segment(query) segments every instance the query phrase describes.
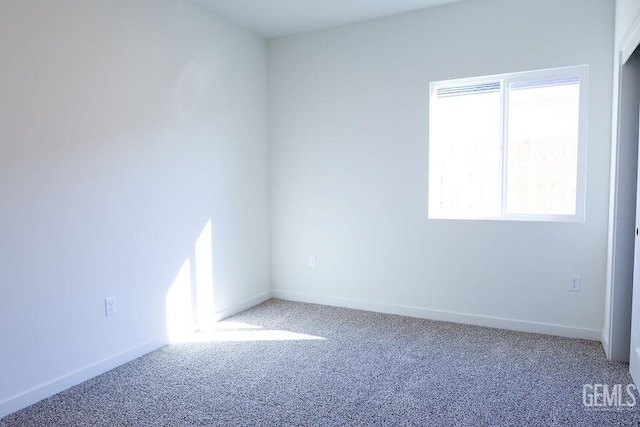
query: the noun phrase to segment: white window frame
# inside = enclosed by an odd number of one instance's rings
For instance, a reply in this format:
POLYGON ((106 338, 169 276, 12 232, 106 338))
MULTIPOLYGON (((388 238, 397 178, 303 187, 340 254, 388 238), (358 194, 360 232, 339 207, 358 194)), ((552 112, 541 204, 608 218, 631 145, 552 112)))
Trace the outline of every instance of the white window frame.
POLYGON ((589 65, 583 65, 566 67, 522 72, 491 75, 478 77, 436 81, 430 83, 430 110, 437 89, 444 86, 478 85, 476 84, 500 81, 501 85, 501 134, 502 162, 501 215, 494 217, 429 217, 429 195, 427 195, 427 215, 429 219, 438 220, 492 220, 562 222, 585 222, 586 198, 587 127, 588 115, 588 91, 589 65), (571 215, 545 214, 509 214, 506 210, 507 197, 506 192, 508 179, 507 175, 508 145, 508 89, 510 84, 526 81, 565 78, 574 78, 579 77, 578 145, 577 154, 576 201, 575 214, 571 215))

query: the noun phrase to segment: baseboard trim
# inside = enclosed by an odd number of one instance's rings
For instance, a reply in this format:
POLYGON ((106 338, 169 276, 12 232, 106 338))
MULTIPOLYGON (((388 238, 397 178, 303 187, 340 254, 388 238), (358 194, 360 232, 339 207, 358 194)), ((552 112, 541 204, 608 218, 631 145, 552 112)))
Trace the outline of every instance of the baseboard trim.
POLYGON ((83 382, 95 377, 119 366, 153 351, 166 345, 168 341, 166 337, 149 340, 137 346, 130 348, 119 353, 78 369, 8 398, 4 400, 0 401, 0 418, 4 417, 19 410, 29 406, 83 382))
POLYGON ((274 298, 292 301, 349 308, 383 313, 401 315, 434 320, 481 326, 525 332, 551 335, 595 341, 600 341, 602 337, 602 331, 568 326, 480 315, 469 314, 456 312, 374 302, 313 294, 276 290, 271 293, 274 298))
POLYGON ((239 313, 264 302, 274 297, 272 291, 268 291, 248 299, 240 303, 222 310, 218 311, 214 314, 215 321, 219 321, 239 313))
MULTIPOLYGON (((170 339, 166 336, 156 339, 151 339, 137 346, 130 348, 119 353, 86 366, 20 393, 1 401, 0 402, 0 419, 8 415, 76 385, 88 380, 164 346, 168 344, 170 339)), ((219 311, 215 313, 215 320, 221 320, 243 311, 268 300, 272 298, 272 291, 267 291, 233 306, 219 311)))

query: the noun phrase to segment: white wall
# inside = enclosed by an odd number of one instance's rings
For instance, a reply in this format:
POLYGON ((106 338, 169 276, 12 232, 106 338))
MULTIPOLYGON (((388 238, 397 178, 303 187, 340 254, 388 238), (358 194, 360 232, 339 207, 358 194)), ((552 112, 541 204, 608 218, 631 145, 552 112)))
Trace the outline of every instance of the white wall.
POLYGON ((614 3, 604 0, 477 0, 341 27, 268 41, 270 103, 272 270, 275 295, 286 298, 587 338, 599 339, 603 324, 606 272, 614 3), (426 219, 427 181, 428 89, 430 81, 573 65, 590 64, 586 223, 546 223, 478 221, 430 221, 426 219), (582 275, 584 289, 579 293, 567 292, 568 276, 582 275), (309 255, 317 256, 317 268, 308 268, 309 255))
POLYGON ((638 16, 640 13, 640 0, 616 0, 615 5, 615 42, 621 42, 624 37, 631 29, 633 25, 637 20, 638 16))
MULTIPOLYGON (((270 296, 266 71, 266 49, 264 41, 215 18, 197 6, 182 0, 132 0, 122 1, 74 0, 40 1, 6 0, 0 2, 0 205, 0 417, 30 403, 161 345, 166 339, 166 295, 187 258, 193 270, 196 242, 209 219, 212 225, 213 256, 198 258, 200 269, 212 262, 214 309, 220 316, 270 296), (105 318, 104 297, 117 296, 119 314, 105 318)), ((187 270, 187 281, 199 272, 187 270)))

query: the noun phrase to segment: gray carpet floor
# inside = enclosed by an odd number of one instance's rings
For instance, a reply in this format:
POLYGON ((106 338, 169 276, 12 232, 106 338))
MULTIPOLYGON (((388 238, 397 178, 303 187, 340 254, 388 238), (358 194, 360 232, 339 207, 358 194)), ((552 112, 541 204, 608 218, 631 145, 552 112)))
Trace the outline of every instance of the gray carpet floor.
POLYGON ((335 425, 428 426, 636 426, 640 425, 640 398, 635 408, 588 408, 583 405, 583 384, 631 384, 627 364, 606 362, 601 343, 432 321, 325 306, 271 300, 222 322, 219 332, 202 335, 204 342, 169 345, 0 420, 0 426, 278 426, 282 425, 311 426, 335 425))

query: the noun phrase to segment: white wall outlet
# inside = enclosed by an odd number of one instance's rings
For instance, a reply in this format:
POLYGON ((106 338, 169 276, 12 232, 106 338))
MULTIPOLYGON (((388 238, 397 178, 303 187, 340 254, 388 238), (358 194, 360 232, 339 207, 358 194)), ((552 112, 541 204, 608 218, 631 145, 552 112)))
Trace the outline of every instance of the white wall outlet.
POLYGON ((112 316, 116 314, 117 313, 116 298, 114 297, 109 297, 105 299, 105 316, 112 316))
POLYGON ((309 267, 314 268, 316 267, 316 257, 314 256, 310 256, 309 259, 309 267))
POLYGON ((569 279, 568 286, 568 290, 573 292, 577 292, 581 291, 581 277, 579 276, 570 276, 569 279))

